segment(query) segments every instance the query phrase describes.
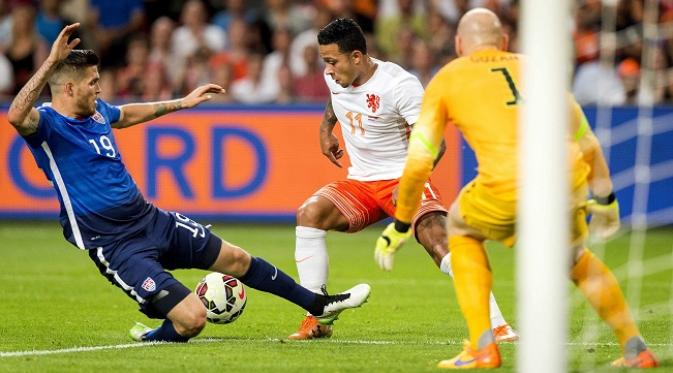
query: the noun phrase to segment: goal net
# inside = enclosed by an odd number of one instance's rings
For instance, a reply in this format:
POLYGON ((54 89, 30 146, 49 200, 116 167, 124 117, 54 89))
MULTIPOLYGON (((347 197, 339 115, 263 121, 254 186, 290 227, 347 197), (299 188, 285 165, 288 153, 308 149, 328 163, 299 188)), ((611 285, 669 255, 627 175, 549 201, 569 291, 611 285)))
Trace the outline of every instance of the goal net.
MULTIPOLYGON (((671 337, 673 333, 673 233, 669 226, 673 224, 673 125, 673 108, 668 85, 673 85, 669 58, 673 57, 673 23, 671 2, 651 0, 639 1, 610 0, 600 3, 600 29, 595 36, 600 50, 598 62, 602 70, 620 79, 624 89, 622 102, 610 95, 609 84, 604 80, 593 82, 600 92, 594 105, 585 106, 586 113, 602 146, 611 171, 615 190, 620 204, 623 228, 620 235, 607 243, 591 242, 589 248, 612 269, 620 284, 645 339, 662 361, 673 356, 671 337)), ((605 365, 605 351, 618 352, 619 347, 611 330, 605 325, 577 291, 572 291, 569 343, 569 367, 581 371, 592 371, 605 365)), ((581 6, 576 11, 583 12, 581 6)))

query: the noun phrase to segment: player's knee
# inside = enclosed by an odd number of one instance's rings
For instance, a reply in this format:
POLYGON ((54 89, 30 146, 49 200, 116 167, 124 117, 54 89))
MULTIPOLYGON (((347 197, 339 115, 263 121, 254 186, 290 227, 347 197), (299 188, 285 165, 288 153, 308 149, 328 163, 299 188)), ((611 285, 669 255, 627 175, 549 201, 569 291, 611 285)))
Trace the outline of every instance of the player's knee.
POLYGON ((232 265, 234 269, 231 273, 235 273, 239 274, 239 277, 247 272, 249 268, 251 260, 251 256, 244 250, 240 248, 236 247, 232 254, 232 265))
POLYGON ((245 274, 249 269, 251 258, 250 254, 241 248, 237 246, 224 242, 223 243, 220 254, 215 264, 212 269, 216 271, 229 274, 235 277, 239 277, 245 274))
POLYGON ((298 208, 296 216, 297 221, 297 225, 323 229, 320 225, 322 220, 322 212, 319 206, 315 203, 314 203, 309 199, 303 204, 298 208))
POLYGON ((420 219, 415 228, 417 232, 418 241, 425 247, 434 247, 439 246, 444 248, 448 247, 447 230, 447 219, 444 214, 436 213, 430 213, 420 219))
POLYGON ((202 331, 206 324, 206 312, 205 308, 201 307, 196 307, 183 315, 178 322, 174 322, 175 330, 181 335, 185 337, 193 337, 197 335, 202 331))

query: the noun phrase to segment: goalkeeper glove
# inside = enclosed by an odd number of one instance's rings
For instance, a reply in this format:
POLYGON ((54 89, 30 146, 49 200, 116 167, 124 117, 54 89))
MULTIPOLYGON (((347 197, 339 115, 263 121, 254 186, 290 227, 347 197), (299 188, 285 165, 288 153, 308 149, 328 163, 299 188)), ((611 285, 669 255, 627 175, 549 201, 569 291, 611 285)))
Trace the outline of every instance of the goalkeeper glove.
MULTIPOLYGON (((382 270, 391 271, 393 267, 394 259, 395 254, 411 235, 412 231, 406 227, 408 229, 404 232, 401 232, 396 229, 396 223, 390 223, 384 230, 381 235, 377 240, 375 250, 375 261, 382 270)), ((399 223, 400 227, 405 224, 399 223)))
POLYGON ((602 240, 606 240, 612 237, 620 229, 620 224, 619 203, 612 192, 607 198, 598 198, 590 199, 587 204, 587 210, 592 216, 589 226, 590 232, 602 240))

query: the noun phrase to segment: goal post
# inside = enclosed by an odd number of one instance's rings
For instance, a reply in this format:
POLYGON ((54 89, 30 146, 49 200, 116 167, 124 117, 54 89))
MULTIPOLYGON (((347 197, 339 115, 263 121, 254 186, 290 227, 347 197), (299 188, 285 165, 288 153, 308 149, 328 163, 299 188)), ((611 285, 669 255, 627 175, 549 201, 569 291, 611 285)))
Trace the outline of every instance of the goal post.
POLYGON ((570 67, 570 2, 566 0, 549 1, 525 0, 521 3, 522 17, 520 26, 524 59, 522 79, 525 93, 519 130, 520 147, 519 158, 520 172, 517 263, 518 319, 521 336, 517 358, 518 372, 565 372, 567 365, 566 347, 568 318, 568 273, 570 261, 569 234, 569 196, 567 144, 568 116, 567 92, 569 87, 570 67))

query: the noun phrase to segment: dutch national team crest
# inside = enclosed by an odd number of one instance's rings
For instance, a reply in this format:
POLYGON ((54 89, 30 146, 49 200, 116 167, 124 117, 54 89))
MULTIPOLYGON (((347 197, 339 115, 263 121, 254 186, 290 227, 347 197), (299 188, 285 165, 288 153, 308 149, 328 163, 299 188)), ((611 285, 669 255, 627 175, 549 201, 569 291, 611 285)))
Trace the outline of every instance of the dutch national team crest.
POLYGON ((374 114, 377 111, 380 106, 380 98, 378 95, 372 94, 366 94, 366 99, 368 108, 370 108, 374 114))
POLYGON ((154 280, 150 277, 147 277, 143 282, 141 286, 143 289, 149 292, 152 292, 156 290, 156 284, 154 280))
POLYGON ((93 114, 92 119, 95 121, 101 124, 105 124, 105 120, 103 116, 97 111, 93 114))

